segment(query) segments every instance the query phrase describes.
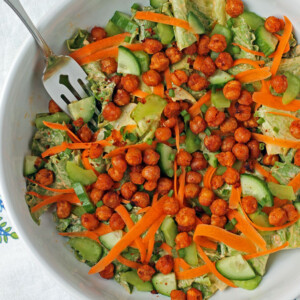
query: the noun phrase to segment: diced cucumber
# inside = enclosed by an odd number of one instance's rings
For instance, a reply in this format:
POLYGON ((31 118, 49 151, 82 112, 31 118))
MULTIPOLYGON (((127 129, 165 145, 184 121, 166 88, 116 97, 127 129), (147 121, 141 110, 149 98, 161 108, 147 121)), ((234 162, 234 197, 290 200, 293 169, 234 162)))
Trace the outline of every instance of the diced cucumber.
POLYGON ((290 72, 286 72, 283 74, 287 77, 288 83, 288 87, 283 96, 282 100, 283 104, 288 104, 296 98, 300 92, 300 79, 294 75, 290 72))
POLYGON ((249 264, 243 257, 243 256, 239 254, 234 256, 233 256, 222 259, 218 261, 217 260, 216 266, 217 270, 225 277, 232 280, 249 280, 255 278, 256 274, 255 273, 249 264))
POLYGON ((162 143, 158 143, 156 147, 157 152, 160 154, 159 165, 161 169, 162 173, 169 177, 173 177, 174 175, 174 164, 172 160, 171 161, 170 156, 175 156, 176 154, 176 150, 167 145, 166 145, 162 143))
POLYGON ((229 54, 234 55, 239 54, 241 51, 240 47, 239 47, 231 44, 227 46, 226 50, 229 54))
POLYGON ((68 106, 72 119, 75 120, 82 118, 85 123, 89 122, 92 118, 95 112, 96 104, 95 99, 93 96, 77 101, 71 102, 68 106))
POLYGON ((294 205, 300 214, 300 202, 295 202, 294 205))
POLYGON ((130 284, 132 285, 139 291, 149 292, 153 290, 153 286, 151 282, 149 281, 144 282, 142 279, 140 279, 136 271, 128 271, 130 272, 121 273, 121 281, 125 281, 130 284))
POLYGON ((174 37, 174 31, 172 26, 166 24, 160 23, 158 23, 157 26, 157 32, 160 40, 162 44, 166 45, 171 43, 173 41, 174 37))
POLYGON ((240 16, 234 19, 235 21, 235 25, 239 25, 240 20, 244 20, 245 23, 254 31, 256 31, 260 26, 264 26, 264 24, 265 22, 263 18, 259 16, 255 13, 254 12, 244 11, 240 16))
POLYGON ((192 266, 197 266, 198 264, 198 260, 196 244, 193 242, 192 241, 191 245, 185 248, 184 247, 185 253, 184 260, 189 264, 192 266))
POLYGON ((256 39, 256 43, 259 47, 260 50, 267 56, 271 55, 276 49, 276 47, 278 43, 278 39, 271 33, 266 30, 264 26, 259 26, 255 32, 256 39))
POLYGON ((84 209, 87 213, 94 213, 95 211, 95 206, 91 201, 84 187, 81 183, 77 182, 75 182, 72 186, 84 209))
POLYGON ((248 174, 242 174, 241 177, 241 183, 242 191, 243 195, 247 195, 255 197, 260 205, 263 207, 272 207, 273 205, 273 197, 268 187, 267 183, 255 176, 248 174))
POLYGON ((231 75, 219 69, 208 79, 212 85, 216 85, 221 86, 219 85, 224 85, 228 82, 234 79, 235 78, 231 75))
POLYGON ((137 75, 137 76, 141 75, 141 67, 138 59, 131 50, 125 47, 121 46, 119 46, 118 55, 118 67, 117 72, 119 73, 137 75))
POLYGON ((106 32, 108 37, 109 37, 122 33, 123 31, 120 27, 116 26, 110 19, 105 28, 105 30, 106 32))
MULTIPOLYGON (((34 156, 28 155, 25 157, 24 164, 24 176, 27 176, 33 174, 37 172, 39 168, 36 166, 36 162, 39 158, 38 156, 34 156)), ((45 163, 43 162, 40 167, 45 163)))
POLYGON ((176 63, 171 65, 171 72, 173 72, 177 70, 189 69, 190 68, 190 64, 189 62, 192 58, 194 56, 188 55, 187 55, 183 57, 183 59, 176 63))
POLYGON ((187 19, 190 25, 193 29, 196 34, 204 34, 205 32, 205 28, 204 26, 198 17, 191 11, 188 14, 187 19))
POLYGON ((155 8, 159 8, 164 4, 168 2, 168 0, 150 0, 150 5, 155 8))
POLYGON ((194 134, 191 130, 192 129, 188 128, 186 134, 186 138, 185 143, 186 147, 185 150, 190 153, 194 153, 196 151, 200 149, 201 141, 198 135, 194 134))
POLYGON ((271 227, 271 226, 268 220, 268 215, 265 213, 261 211, 258 210, 254 213, 249 215, 249 217, 256 225, 264 227, 271 227))
POLYGON ((124 32, 134 33, 135 32, 139 29, 139 27, 135 21, 133 21, 129 15, 119 11, 116 11, 112 18, 111 17, 111 22, 118 27, 124 30, 124 32))
POLYGON ((111 232, 101 236, 99 238, 100 241, 103 246, 110 250, 122 239, 123 235, 123 234, 122 230, 117 230, 112 232, 111 232))
POLYGON ((152 279, 152 282, 154 287, 156 291, 163 295, 171 297, 170 296, 172 290, 176 290, 177 288, 177 283, 175 273, 170 273, 166 275, 162 274, 163 273, 159 273, 155 275, 154 275, 152 279))
POLYGON ((215 34, 219 34, 223 35, 226 39, 227 45, 229 45, 231 43, 233 35, 230 29, 226 27, 219 24, 216 24, 212 32, 211 31, 211 36, 215 34))
POLYGON ((218 165, 218 161, 216 157, 217 154, 219 154, 219 152, 207 152, 206 151, 205 156, 207 156, 207 160, 210 166, 214 167, 215 169, 218 165))
POLYGON ((82 206, 74 206, 72 209, 72 214, 76 215, 76 216, 80 217, 87 212, 86 211, 82 206))
POLYGON ((233 283, 237 286, 244 289, 249 290, 253 290, 257 288, 260 283, 263 277, 258 275, 252 279, 243 281, 239 280, 233 280, 233 283))
POLYGON ((273 196, 278 197, 279 199, 283 199, 292 200, 290 201, 296 200, 296 197, 292 186, 283 185, 277 184, 273 182, 268 182, 268 187, 273 196))
POLYGON ((172 247, 176 246, 175 245, 175 239, 178 232, 176 223, 175 222, 173 218, 169 216, 167 216, 164 220, 161 226, 161 229, 164 235, 165 240, 168 245, 172 247))
POLYGON ((84 185, 84 186, 89 185, 97 181, 97 177, 93 171, 91 170, 86 170, 80 167, 75 163, 70 161, 68 161, 66 165, 66 171, 70 179, 74 182, 78 182, 84 185))
POLYGON ((211 99, 212 103, 215 107, 219 109, 222 108, 229 108, 231 104, 231 101, 227 99, 224 95, 222 90, 216 91, 213 90, 212 92, 211 99))
POLYGON ((150 58, 148 54, 146 52, 142 51, 137 51, 133 53, 137 58, 140 64, 141 68, 141 72, 143 73, 148 71, 149 70, 150 62, 150 58))
POLYGON ((38 130, 39 129, 46 128, 46 127, 43 122, 44 121, 54 123, 68 123, 72 120, 71 119, 66 113, 62 112, 59 112, 49 115, 38 117, 35 120, 35 124, 38 130))
POLYGON ((98 262, 100 260, 102 253, 102 247, 96 242, 88 238, 74 237, 75 238, 70 238, 68 242, 71 247, 76 251, 78 252, 81 257, 85 260, 94 264, 98 262))

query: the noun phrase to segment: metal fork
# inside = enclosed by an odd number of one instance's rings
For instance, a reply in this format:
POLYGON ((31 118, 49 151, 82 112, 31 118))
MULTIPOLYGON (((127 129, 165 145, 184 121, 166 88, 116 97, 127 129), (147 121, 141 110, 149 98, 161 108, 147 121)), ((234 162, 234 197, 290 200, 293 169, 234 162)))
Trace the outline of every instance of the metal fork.
POLYGON ((45 88, 50 96, 60 107, 64 111, 69 114, 68 106, 67 105, 72 102, 89 96, 87 86, 88 86, 87 75, 77 62, 69 56, 59 55, 54 54, 30 19, 19 0, 4 0, 19 17, 30 32, 36 41, 42 51, 43 54, 46 61, 46 66, 43 73, 42 80, 45 88), (67 84, 65 84, 67 80, 67 84))

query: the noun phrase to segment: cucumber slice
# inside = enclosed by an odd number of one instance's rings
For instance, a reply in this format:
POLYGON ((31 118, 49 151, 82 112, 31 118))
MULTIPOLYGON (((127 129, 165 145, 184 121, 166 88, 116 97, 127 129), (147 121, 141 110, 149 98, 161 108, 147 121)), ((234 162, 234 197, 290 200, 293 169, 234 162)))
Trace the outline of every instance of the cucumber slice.
POLYGON ((213 90, 212 92, 211 99, 212 103, 215 107, 219 109, 222 108, 229 108, 231 104, 231 101, 227 99, 224 95, 222 90, 216 91, 213 90))
POLYGON ((120 28, 125 32, 133 33, 137 31, 139 28, 139 27, 136 22, 133 21, 129 15, 119 11, 116 11, 112 18, 111 17, 111 22, 115 25, 120 28))
POLYGON ((187 19, 191 27, 192 27, 196 34, 204 34, 205 32, 205 28, 204 26, 198 17, 191 11, 188 14, 187 19))
POLYGON ((170 158, 171 155, 175 156, 176 154, 176 150, 162 143, 158 143, 156 147, 156 150, 160 155, 159 165, 161 169, 162 173, 169 177, 173 177, 174 175, 174 163, 170 158))
POLYGON ((66 113, 62 112, 59 112, 49 115, 38 117, 35 120, 35 124, 37 128, 37 129, 48 128, 44 125, 43 121, 54 123, 68 123, 72 120, 71 119, 66 113))
POLYGON ((95 112, 96 104, 95 99, 93 96, 77 101, 71 102, 68 106, 72 119, 75 120, 82 118, 85 123, 89 122, 92 118, 95 112))
POLYGON ((292 201, 296 200, 296 197, 294 192, 293 187, 290 186, 277 184, 273 182, 268 182, 268 187, 273 196, 277 197, 280 199, 286 199, 292 201))
POLYGON ((221 86, 219 85, 224 85, 228 82, 234 79, 233 76, 223 71, 218 69, 214 74, 213 76, 209 77, 209 79, 208 79, 212 85, 216 85, 221 86))
MULTIPOLYGON (((141 68, 141 72, 143 73, 148 71, 149 70, 150 62, 150 58, 148 54, 146 52, 142 51, 137 51, 133 53, 137 58, 140 64, 141 68)), ((141 82, 143 82, 142 80, 141 82)))
POLYGON ((237 286, 244 289, 249 290, 253 290, 257 288, 260 283, 263 277, 258 275, 252 279, 244 281, 238 280, 233 280, 233 283, 237 286))
POLYGON ((219 24, 216 24, 212 32, 211 31, 211 36, 213 36, 215 34, 219 34, 223 35, 226 39, 227 45, 231 45, 230 44, 232 40, 233 35, 230 29, 226 27, 219 24))
POLYGON ((123 234, 122 230, 117 230, 112 232, 111 232, 101 236, 99 238, 100 241, 103 246, 110 250, 122 239, 123 235, 123 234))
POLYGON ((186 138, 185 143, 186 147, 186 151, 190 153, 194 153, 196 151, 200 149, 201 141, 199 137, 190 130, 190 128, 188 128, 186 134, 186 138))
POLYGON ((168 2, 168 0, 150 0, 150 5, 155 8, 159 8, 164 4, 168 2))
POLYGON ((66 165, 66 171, 70 179, 74 182, 78 182, 84 185, 84 186, 89 185, 97 181, 97 177, 93 171, 91 170, 86 170, 80 167, 75 163, 70 161, 68 161, 66 165))
POLYGON ((161 229, 164 235, 165 240, 168 245, 172 247, 176 246, 175 245, 175 239, 178 232, 176 223, 175 222, 173 218, 169 216, 167 216, 164 220, 161 226, 161 229))
POLYGON ((108 37, 109 37, 122 33, 123 31, 120 27, 116 26, 110 19, 105 28, 105 30, 106 32, 108 37))
POLYGON ((94 213, 95 211, 95 206, 91 201, 84 187, 81 183, 77 182, 72 185, 72 186, 84 209, 87 213, 94 213))
POLYGON ((35 173, 39 170, 38 169, 35 164, 37 159, 40 157, 36 156, 32 156, 28 155, 25 157, 24 164, 24 172, 23 170, 24 176, 27 176, 35 173))
POLYGON ((255 32, 256 39, 256 43, 259 47, 262 52, 267 56, 271 55, 276 49, 276 47, 278 43, 278 39, 271 33, 266 30, 264 26, 259 26, 255 32))
POLYGON ((259 27, 264 26, 265 21, 264 20, 263 18, 252 12, 246 11, 244 11, 240 16, 234 19, 235 21, 235 25, 238 26, 242 19, 253 31, 256 31, 259 27))
POLYGON ((96 242, 88 238, 74 237, 76 238, 70 238, 68 242, 71 247, 76 251, 78 252, 81 257, 85 260, 94 264, 98 262, 100 260, 102 253, 102 247, 96 242))
POLYGON ((283 96, 282 100, 283 104, 288 104, 296 98, 300 92, 300 82, 299 78, 294 75, 290 72, 286 72, 283 74, 287 77, 288 83, 288 87, 283 96))
POLYGON ((226 50, 226 51, 232 55, 232 56, 238 54, 240 54, 241 50, 239 47, 231 44, 231 45, 228 46, 226 50))
POLYGON ((205 153, 205 156, 207 156, 207 160, 210 166, 214 167, 215 169, 218 165, 218 159, 217 161, 216 155, 220 153, 218 152, 209 152, 205 153))
POLYGON ((155 275, 154 275, 152 279, 152 282, 154 287, 156 291, 163 295, 171 297, 170 296, 172 290, 176 290, 177 288, 177 283, 175 273, 170 273, 166 275, 162 274, 163 273, 159 273, 155 275))
POLYGON ((248 263, 243 257, 243 256, 239 254, 239 255, 228 257, 217 261, 216 266, 217 270, 225 277, 232 280, 247 280, 255 278, 255 273, 251 267, 248 263))
POLYGON ((130 272, 121 273, 120 277, 121 281, 125 281, 130 284, 134 286, 138 291, 150 292, 153 290, 153 286, 151 282, 147 281, 147 283, 140 279, 136 271, 128 271, 130 272))
POLYGON ((162 44, 166 45, 171 43, 173 41, 174 37, 174 31, 172 26, 161 23, 158 23, 157 26, 157 32, 160 40, 162 44))
POLYGON ((267 214, 259 210, 254 213, 249 215, 249 217, 256 225, 264 227, 271 227, 271 226, 268 220, 268 216, 267 214))
POLYGON ((82 206, 74 206, 72 209, 72 214, 76 215, 76 216, 80 217, 87 212, 86 211, 82 206))
POLYGON ((118 55, 118 67, 117 72, 119 73, 137 75, 137 76, 141 75, 141 67, 138 59, 137 58, 130 49, 127 48, 122 46, 119 46, 118 55))
POLYGON ((189 264, 192 266, 197 266, 198 264, 198 260, 196 244, 193 242, 192 241, 191 245, 185 248, 184 249, 185 253, 184 260, 189 264))
POLYGON ((273 205, 273 197, 268 187, 267 183, 255 176, 248 174, 242 174, 241 177, 241 183, 242 191, 243 195, 247 195, 255 197, 260 205, 263 207, 272 207, 273 205))

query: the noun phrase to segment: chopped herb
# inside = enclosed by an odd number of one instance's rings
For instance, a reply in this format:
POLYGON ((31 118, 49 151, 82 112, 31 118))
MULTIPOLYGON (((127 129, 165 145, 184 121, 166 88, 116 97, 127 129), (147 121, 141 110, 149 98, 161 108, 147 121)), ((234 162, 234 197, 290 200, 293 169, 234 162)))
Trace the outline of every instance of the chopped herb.
POLYGON ((259 148, 261 151, 265 149, 265 144, 263 143, 259 143, 259 148))
POLYGON ((130 142, 136 143, 138 141, 138 137, 134 134, 132 133, 128 133, 127 132, 126 137, 130 142))
POLYGON ((211 132, 209 128, 206 128, 205 131, 204 131, 207 136, 210 136, 211 134, 211 132))
POLYGON ((204 158, 208 161, 209 159, 209 155, 205 153, 203 153, 204 158))
POLYGON ((279 132, 279 128, 278 127, 274 127, 273 129, 277 134, 279 132))
POLYGON ((112 130, 113 129, 113 125, 109 124, 107 124, 107 125, 103 127, 107 130, 112 130))
POLYGON ((186 172, 189 172, 193 169, 189 166, 186 167, 186 172))
POLYGON ((228 222, 225 226, 225 229, 230 231, 234 229, 234 228, 237 223, 237 221, 234 217, 232 220, 228 222))
POLYGON ((178 176, 180 176, 182 174, 182 170, 181 169, 177 169, 176 174, 178 176))
POLYGON ((180 113, 182 117, 184 117, 189 114, 186 110, 184 110, 180 113))
POLYGON ((188 123, 186 122, 190 121, 191 117, 188 113, 187 115, 186 115, 182 118, 184 118, 184 123, 188 123))
POLYGON ((125 36, 124 42, 129 43, 130 41, 130 37, 128 35, 126 38, 125 36))
POLYGON ((140 191, 144 191, 144 186, 143 185, 139 185, 138 190, 140 191))
POLYGON ((96 205, 98 207, 104 206, 103 205, 103 201, 98 201, 96 205))
POLYGON ((204 103, 201 107, 201 112, 205 114, 208 109, 208 106, 205 104, 204 103))
POLYGON ((147 144, 152 145, 153 141, 152 139, 147 139, 146 142, 147 144))
POLYGON ((175 144, 176 141, 175 138, 170 138, 168 141, 168 143, 173 144, 175 144))
POLYGON ((133 207, 130 203, 126 204, 125 207, 126 207, 127 211, 131 211, 133 207))
POLYGON ((171 197, 173 196, 174 192, 173 188, 172 190, 169 191, 168 196, 171 197))
POLYGON ((169 95, 170 97, 174 97, 175 95, 175 91, 173 89, 169 89, 169 95))
POLYGON ((265 119, 263 118, 259 118, 257 122, 259 125, 263 124, 265 121, 265 119))
POLYGON ((173 153, 172 152, 169 156, 169 160, 174 161, 175 159, 175 154, 173 153))
POLYGON ((178 250, 178 254, 180 258, 184 258, 186 253, 185 254, 185 249, 183 248, 178 250))

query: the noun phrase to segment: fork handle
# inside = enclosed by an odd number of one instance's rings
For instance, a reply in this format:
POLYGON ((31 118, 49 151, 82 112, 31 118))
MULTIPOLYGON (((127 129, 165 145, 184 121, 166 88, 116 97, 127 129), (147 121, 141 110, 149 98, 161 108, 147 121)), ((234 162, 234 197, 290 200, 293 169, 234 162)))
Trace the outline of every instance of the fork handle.
POLYGON ((34 38, 41 49, 46 59, 53 55, 53 53, 43 38, 40 33, 32 22, 31 20, 24 9, 19 0, 4 0, 12 9, 18 16, 30 32, 34 38))

